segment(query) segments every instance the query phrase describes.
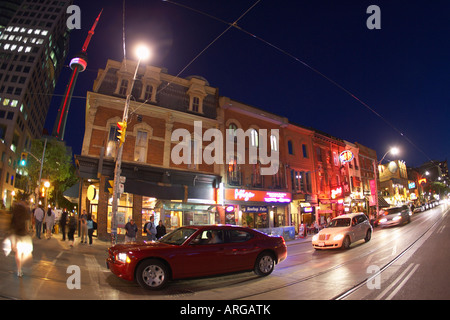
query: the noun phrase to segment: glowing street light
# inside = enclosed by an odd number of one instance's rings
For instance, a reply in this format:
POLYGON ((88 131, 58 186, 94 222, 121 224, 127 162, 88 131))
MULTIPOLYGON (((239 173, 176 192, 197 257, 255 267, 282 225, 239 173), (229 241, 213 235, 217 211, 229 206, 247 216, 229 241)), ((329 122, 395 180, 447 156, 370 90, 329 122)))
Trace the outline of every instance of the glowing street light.
POLYGON ((136 47, 135 53, 138 59, 133 79, 126 98, 124 111, 122 120, 121 125, 120 140, 119 147, 117 152, 117 156, 114 174, 114 181, 112 202, 111 225, 111 236, 112 244, 116 244, 117 232, 117 222, 116 220, 117 216, 118 202, 120 190, 119 186, 120 184, 121 165, 123 152, 123 145, 125 141, 129 107, 132 92, 137 75, 140 64, 142 60, 147 60, 150 56, 150 52, 149 48, 143 45, 140 45, 136 47))

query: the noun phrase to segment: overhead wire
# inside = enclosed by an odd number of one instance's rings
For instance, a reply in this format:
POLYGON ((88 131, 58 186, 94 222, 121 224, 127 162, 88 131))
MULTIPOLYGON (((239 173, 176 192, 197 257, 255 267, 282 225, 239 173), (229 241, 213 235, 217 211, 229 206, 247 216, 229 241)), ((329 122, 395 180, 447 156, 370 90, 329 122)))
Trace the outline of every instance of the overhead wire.
MULTIPOLYGON (((220 34, 213 40, 202 50, 183 68, 177 74, 174 79, 175 79, 179 78, 182 73, 196 60, 209 48, 236 24, 240 20, 252 10, 261 0, 258 0, 252 5, 231 24, 220 34)), ((135 108, 131 113, 132 114, 136 112, 137 110, 148 102, 148 98, 140 105, 135 108)), ((173 83, 173 79, 172 82, 168 82, 166 85, 157 91, 159 93, 166 89, 172 83, 173 83)), ((162 0, 165 1, 167 0, 162 0)))
POLYGON ((299 58, 290 53, 285 50, 262 38, 248 31, 237 25, 237 21, 241 19, 239 19, 232 23, 226 21, 204 12, 170 0, 162 0, 164 1, 192 11, 210 18, 225 24, 229 25, 229 27, 226 31, 233 27, 258 40, 289 57, 300 63, 309 69, 322 77, 331 83, 335 86, 349 95, 373 113, 382 120, 395 131, 399 134, 409 143, 418 150, 430 160, 432 161, 430 157, 421 149, 414 143, 400 130, 375 110, 347 89, 317 69, 311 66, 299 58))

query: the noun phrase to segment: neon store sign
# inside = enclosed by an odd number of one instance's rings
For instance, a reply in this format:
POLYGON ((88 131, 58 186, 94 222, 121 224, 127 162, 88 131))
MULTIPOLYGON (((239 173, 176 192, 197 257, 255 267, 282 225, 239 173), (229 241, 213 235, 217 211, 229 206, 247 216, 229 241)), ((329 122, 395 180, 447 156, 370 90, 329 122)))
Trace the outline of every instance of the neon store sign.
POLYGON ((353 160, 354 156, 354 155, 350 150, 346 150, 342 152, 341 152, 339 156, 341 163, 344 164, 353 160))
POLYGON ((267 191, 250 190, 242 189, 225 189, 225 197, 227 200, 246 201, 262 202, 273 203, 287 203, 291 202, 292 198, 290 193, 283 192, 267 191))
POLYGON ((339 188, 333 189, 331 191, 331 197, 332 199, 336 199, 338 197, 342 195, 342 187, 337 187, 339 188))

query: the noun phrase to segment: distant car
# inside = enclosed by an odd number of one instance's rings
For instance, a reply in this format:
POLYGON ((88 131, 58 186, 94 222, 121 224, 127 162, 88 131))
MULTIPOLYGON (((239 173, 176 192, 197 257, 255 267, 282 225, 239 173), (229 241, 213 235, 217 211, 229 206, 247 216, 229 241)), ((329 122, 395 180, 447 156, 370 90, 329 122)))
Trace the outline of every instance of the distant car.
POLYGON ((353 213, 342 215, 333 219, 326 228, 322 229, 319 233, 313 236, 312 240, 312 244, 315 249, 322 249, 343 248, 348 249, 352 243, 363 239, 367 242, 370 241, 372 233, 372 228, 368 219, 364 213, 353 213))
POLYGON ((386 209, 384 213, 378 220, 378 225, 382 227, 386 227, 391 226, 398 225, 406 223, 409 223, 411 218, 409 217, 413 214, 412 213, 410 209, 407 205, 404 205, 400 207, 394 207, 386 209))
POLYGON ((258 276, 266 276, 273 272, 275 264, 284 260, 287 256, 287 247, 282 236, 270 236, 252 229, 228 225, 206 225, 204 226, 188 226, 179 228, 155 242, 136 242, 128 244, 119 244, 109 248, 109 255, 107 259, 107 266, 114 274, 123 279, 131 281, 136 280, 139 285, 147 289, 160 289, 166 285, 169 280, 176 279, 206 276, 242 271, 253 270, 258 276))

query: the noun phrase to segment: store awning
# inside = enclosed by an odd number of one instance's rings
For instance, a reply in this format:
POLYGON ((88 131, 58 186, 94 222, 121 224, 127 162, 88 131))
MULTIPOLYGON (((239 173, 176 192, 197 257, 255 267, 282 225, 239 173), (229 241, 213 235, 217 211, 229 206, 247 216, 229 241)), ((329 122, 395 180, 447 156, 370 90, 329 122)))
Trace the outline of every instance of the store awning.
MULTIPOLYGON (((378 204, 379 208, 385 207, 389 207, 392 206, 388 203, 387 202, 383 197, 379 196, 378 199, 378 204)), ((370 207, 374 207, 376 206, 372 206, 370 207)))
POLYGON ((80 185, 79 182, 77 183, 63 192, 63 196, 72 203, 78 204, 79 198, 79 189, 80 185))

